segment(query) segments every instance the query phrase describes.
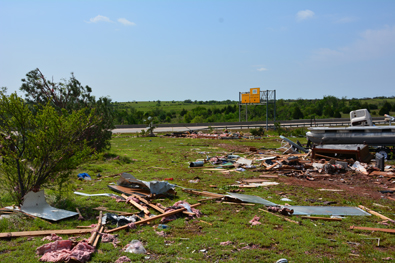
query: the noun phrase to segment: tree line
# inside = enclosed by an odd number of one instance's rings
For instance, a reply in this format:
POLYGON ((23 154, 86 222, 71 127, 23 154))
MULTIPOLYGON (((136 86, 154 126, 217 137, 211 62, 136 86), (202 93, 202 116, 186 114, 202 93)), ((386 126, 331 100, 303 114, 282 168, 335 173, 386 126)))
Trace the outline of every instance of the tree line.
MULTIPOLYGON (((248 105, 248 121, 261 121, 266 119, 266 112, 268 112, 269 119, 273 119, 275 114, 277 120, 308 119, 314 118, 318 119, 327 118, 335 118, 348 117, 350 112, 354 110, 367 108, 373 116, 381 116, 395 111, 394 97, 382 97, 359 99, 353 98, 348 100, 346 97, 340 98, 333 96, 325 96, 321 99, 304 99, 288 100, 280 99, 276 101, 276 105, 269 103, 267 111, 265 105, 248 105)), ((201 102, 186 100, 189 103, 196 105, 193 109, 186 109, 181 106, 178 110, 172 109, 166 111, 166 107, 158 103, 148 111, 143 112, 132 106, 116 107, 113 103, 114 121, 114 125, 125 124, 142 124, 147 117, 151 116, 155 118, 157 123, 200 123, 223 122, 235 122, 239 121, 239 106, 237 101, 226 101, 226 106, 221 102, 210 101, 210 102, 201 102)), ((240 107, 241 116, 241 120, 245 121, 245 104, 240 107)))

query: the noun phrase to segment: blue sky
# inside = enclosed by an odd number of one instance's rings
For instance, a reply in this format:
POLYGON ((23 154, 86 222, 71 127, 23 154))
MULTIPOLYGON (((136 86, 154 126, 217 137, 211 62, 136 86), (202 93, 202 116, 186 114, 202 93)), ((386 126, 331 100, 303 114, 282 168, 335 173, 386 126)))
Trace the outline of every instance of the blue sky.
POLYGON ((47 78, 52 78, 56 81, 69 78, 72 71, 83 85, 89 85, 96 96, 110 96, 113 101, 184 100, 238 100, 238 92, 245 92, 254 87, 259 87, 263 90, 277 90, 277 98, 291 99, 302 98, 321 98, 325 95, 354 98, 395 95, 395 1, 346 1, 273 1, 113 1, 10 1, 0 0, 0 86, 8 88, 9 92, 18 91, 23 77, 31 70, 39 68, 47 78))

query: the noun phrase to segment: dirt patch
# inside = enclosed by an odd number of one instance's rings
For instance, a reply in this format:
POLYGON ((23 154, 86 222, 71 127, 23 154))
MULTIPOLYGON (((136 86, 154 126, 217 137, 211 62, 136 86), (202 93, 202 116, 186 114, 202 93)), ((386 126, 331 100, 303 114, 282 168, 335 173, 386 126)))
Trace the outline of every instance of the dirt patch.
POLYGON ((305 178, 300 178, 283 176, 279 176, 278 180, 283 183, 293 185, 315 188, 316 189, 338 189, 343 191, 338 193, 343 193, 347 196, 353 197, 357 196, 368 197, 375 200, 380 200, 384 194, 381 193, 380 190, 385 190, 389 187, 394 187, 392 183, 388 179, 384 177, 380 178, 372 177, 366 175, 360 174, 354 174, 350 172, 343 174, 334 174, 329 177, 325 178, 318 178, 313 181, 311 181, 305 178))

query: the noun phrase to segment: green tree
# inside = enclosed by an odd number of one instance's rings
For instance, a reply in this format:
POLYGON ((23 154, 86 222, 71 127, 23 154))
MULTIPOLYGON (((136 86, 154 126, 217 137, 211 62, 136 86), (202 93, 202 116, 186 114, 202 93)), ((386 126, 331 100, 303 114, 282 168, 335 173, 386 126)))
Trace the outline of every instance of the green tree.
POLYGON ((392 105, 387 101, 385 101, 384 105, 380 108, 379 113, 379 115, 389 114, 392 108, 392 105))
POLYGON ((99 125, 102 120, 101 116, 96 114, 95 109, 87 109, 75 110, 69 113, 64 109, 60 115, 54 107, 49 105, 35 106, 34 114, 26 103, 14 93, 9 96, 0 91, 0 140, 2 163, 0 167, 0 183, 19 204, 24 195, 31 190, 38 190, 43 186, 57 188, 60 192, 64 184, 68 182, 71 170, 95 152, 94 148, 89 146, 84 138, 86 133, 90 132, 90 127, 99 125))
POLYGON ((300 108, 298 107, 300 106, 295 106, 294 110, 292 114, 293 119, 302 119, 304 116, 300 108))
POLYGON ((112 134, 111 130, 113 129, 114 113, 111 107, 111 100, 107 97, 102 97, 97 100, 91 95, 92 89, 88 86, 82 86, 80 82, 76 79, 72 72, 70 79, 58 83, 52 82, 46 79, 39 69, 35 69, 26 74, 26 79, 22 79, 22 85, 20 90, 25 92, 25 98, 31 109, 35 112, 43 106, 48 104, 56 109, 57 113, 60 115, 64 113, 64 109, 68 113, 85 108, 91 109, 101 117, 102 121, 91 127, 82 136, 81 140, 86 139, 89 145, 99 151, 105 150, 110 148, 110 142, 112 134))

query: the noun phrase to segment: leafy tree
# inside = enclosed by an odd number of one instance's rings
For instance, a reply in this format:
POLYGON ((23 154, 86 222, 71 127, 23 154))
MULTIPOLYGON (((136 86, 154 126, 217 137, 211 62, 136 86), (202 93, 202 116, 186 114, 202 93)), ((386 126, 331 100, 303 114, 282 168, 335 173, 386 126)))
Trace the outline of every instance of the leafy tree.
POLYGON ((180 113, 180 116, 184 116, 187 112, 187 110, 183 108, 180 113))
POLYGON ((389 114, 392 108, 392 105, 387 101, 385 101, 384 105, 380 108, 379 113, 379 115, 389 114))
POLYGON ((303 119, 304 116, 300 108, 298 107, 300 106, 295 106, 294 110, 292 114, 293 119, 303 119))
POLYGON ((92 147, 88 146, 87 141, 83 139, 90 132, 91 127, 100 125, 102 118, 92 109, 73 110, 70 114, 62 108, 62 114, 58 114, 57 110, 48 103, 39 107, 34 105, 35 110, 34 114, 27 104, 16 93, 6 96, 4 92, 0 92, 0 153, 2 160, 0 167, 0 182, 4 189, 9 192, 14 199, 20 203, 25 194, 32 190, 37 191, 41 186, 54 187, 60 191, 63 185, 68 182, 70 172, 96 150, 92 147))
POLYGON ((64 112, 71 113, 75 110, 79 110, 86 108, 94 110, 95 114, 100 115, 102 121, 91 127, 83 134, 81 140, 86 139, 89 145, 99 151, 105 150, 110 148, 110 142, 112 134, 111 129, 113 129, 114 114, 111 108, 111 99, 104 97, 97 99, 91 95, 92 89, 88 86, 82 86, 80 82, 76 79, 72 72, 70 79, 57 83, 47 80, 38 68, 26 74, 26 79, 22 79, 23 83, 20 90, 25 92, 25 98, 31 109, 35 112, 39 109, 48 104, 56 109, 58 115, 62 115, 64 112))

